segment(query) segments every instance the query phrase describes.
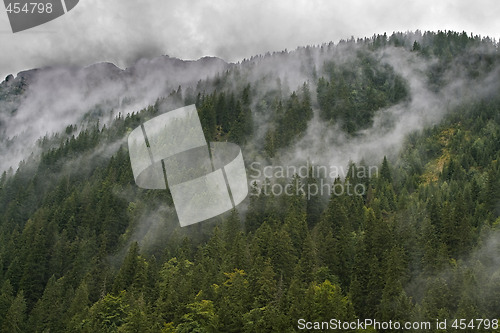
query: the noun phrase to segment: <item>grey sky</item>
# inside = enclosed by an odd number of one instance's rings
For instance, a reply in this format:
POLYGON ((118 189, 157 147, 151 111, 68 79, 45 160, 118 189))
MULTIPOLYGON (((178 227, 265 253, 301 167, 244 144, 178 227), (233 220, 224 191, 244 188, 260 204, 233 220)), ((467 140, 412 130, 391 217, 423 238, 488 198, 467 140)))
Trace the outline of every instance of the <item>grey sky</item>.
POLYGON ((224 0, 213 1, 111 0, 80 0, 80 4, 66 15, 44 25, 12 35, 4 7, 0 7, 0 81, 8 74, 31 68, 56 64, 76 64, 82 66, 102 61, 110 61, 123 68, 140 57, 152 57, 164 54, 185 59, 195 59, 207 55, 220 57, 228 61, 236 61, 261 53, 332 41, 336 42, 342 38, 371 36, 375 33, 414 30, 462 30, 498 39, 500 35, 500 2, 496 0, 454 1, 425 0, 421 1, 377 0, 325 1, 321 0, 289 1, 259 0, 234 1, 224 0))

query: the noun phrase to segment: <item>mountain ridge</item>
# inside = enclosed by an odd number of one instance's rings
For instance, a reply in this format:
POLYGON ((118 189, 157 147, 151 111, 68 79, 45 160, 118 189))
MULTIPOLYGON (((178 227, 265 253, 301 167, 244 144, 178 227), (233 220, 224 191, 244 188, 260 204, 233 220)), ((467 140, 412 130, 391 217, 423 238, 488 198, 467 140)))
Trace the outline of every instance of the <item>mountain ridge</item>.
POLYGON ((106 70, 113 70, 125 74, 131 74, 139 69, 137 68, 147 66, 147 63, 152 63, 160 66, 165 65, 171 65, 173 66, 199 64, 211 66, 213 65, 222 67, 230 65, 222 59, 217 57, 205 56, 195 60, 186 60, 174 57, 170 57, 166 55, 161 56, 150 58, 143 58, 139 59, 132 65, 123 69, 113 63, 105 61, 95 63, 85 66, 74 66, 76 65, 68 66, 63 65, 57 66, 51 66, 41 67, 23 70, 19 72, 14 76, 13 74, 8 74, 4 80, 0 83, 0 87, 8 82, 16 81, 16 84, 20 80, 30 81, 36 74, 45 71, 64 69, 68 69, 75 72, 80 71, 92 70, 92 69, 100 67, 105 67, 106 70))

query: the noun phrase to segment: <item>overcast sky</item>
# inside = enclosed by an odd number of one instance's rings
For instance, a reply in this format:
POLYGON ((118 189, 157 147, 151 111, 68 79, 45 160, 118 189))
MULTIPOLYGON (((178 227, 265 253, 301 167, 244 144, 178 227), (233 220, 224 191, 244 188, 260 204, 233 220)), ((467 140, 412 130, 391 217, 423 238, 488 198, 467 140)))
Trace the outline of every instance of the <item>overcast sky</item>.
POLYGON ((257 54, 332 41, 336 42, 342 38, 371 36, 375 33, 414 30, 454 30, 494 37, 498 40, 500 36, 500 0, 461 1, 457 0, 423 0, 417 1, 389 0, 353 0, 349 1, 317 0, 294 1, 256 0, 234 1, 224 0, 211 1, 135 0, 80 0, 79 4, 67 14, 51 22, 29 30, 15 34, 11 32, 4 6, 0 8, 0 81, 8 74, 31 68, 55 64, 75 64, 84 66, 97 62, 108 61, 124 68, 140 57, 152 57, 165 54, 185 59, 197 59, 203 56, 216 56, 232 62, 257 54))

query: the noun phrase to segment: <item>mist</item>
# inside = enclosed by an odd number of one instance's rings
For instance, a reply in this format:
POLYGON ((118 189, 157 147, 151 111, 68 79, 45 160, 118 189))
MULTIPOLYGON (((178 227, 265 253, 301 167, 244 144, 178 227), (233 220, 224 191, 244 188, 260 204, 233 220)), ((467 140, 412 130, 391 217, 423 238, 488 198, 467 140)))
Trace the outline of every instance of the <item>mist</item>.
MULTIPOLYGON (((263 140, 270 123, 269 112, 257 112, 261 98, 267 91, 278 89, 275 79, 279 78, 282 84, 282 94, 285 99, 292 89, 298 91, 303 83, 308 83, 314 101, 316 83, 310 74, 313 70, 321 73, 325 60, 333 60, 337 64, 345 63, 360 47, 355 43, 349 42, 335 45, 327 44, 311 49, 299 49, 287 59, 272 56, 268 61, 265 56, 256 60, 257 64, 253 71, 257 75, 274 77, 267 80, 267 85, 259 82, 253 109, 256 132, 248 154, 263 164, 296 165, 302 165, 307 161, 312 165, 345 168, 352 162, 379 166, 384 156, 396 159, 408 135, 439 124, 446 115, 457 110, 459 106, 490 96, 498 90, 500 67, 493 68, 487 75, 473 79, 468 76, 462 64, 453 62, 443 75, 445 84, 436 92, 429 83, 428 73, 431 67, 436 64, 437 59, 421 57, 405 48, 386 47, 372 54, 381 64, 387 64, 407 82, 410 98, 399 103, 377 111, 370 127, 359 131, 354 135, 349 135, 342 130, 339 123, 332 124, 320 118, 318 109, 313 107, 314 115, 307 128, 306 132, 289 147, 281 149, 275 159, 267 159, 254 151, 262 149, 263 140)), ((477 53, 488 54, 495 54, 496 49, 472 49, 464 57, 470 57, 477 53)), ((418 41, 423 36, 418 32, 409 35, 408 39, 418 41)))
POLYGON ((301 45, 315 44, 349 38, 353 36, 370 36, 374 33, 413 30, 456 30, 499 38, 500 24, 496 14, 500 11, 500 4, 496 1, 486 0, 472 1, 433 1, 429 0, 407 3, 390 0, 370 2, 360 0, 336 2, 322 0, 308 1, 267 1, 255 0, 238 3, 231 1, 210 1, 198 0, 187 3, 178 1, 149 1, 111 0, 107 1, 83 0, 69 13, 53 21, 33 29, 15 34, 11 33, 6 14, 0 15, 0 31, 2 50, 0 57, 0 78, 30 68, 60 65, 84 67, 97 62, 109 61, 123 68, 128 67, 141 58, 149 58, 163 54, 184 59, 197 59, 204 56, 215 56, 230 62, 236 62, 255 54, 296 48, 301 45))
MULTIPOLYGON (((204 58, 197 61, 184 61, 166 56, 140 60, 126 70, 109 63, 101 63, 82 68, 71 66, 55 66, 19 73, 15 79, 2 83, 2 89, 9 89, 21 83, 24 91, 13 99, 0 101, 1 147, 4 158, 0 164, 3 170, 16 166, 20 161, 41 152, 36 143, 41 136, 63 132, 67 125, 77 124, 79 129, 98 120, 101 126, 109 126, 117 115, 137 112, 181 87, 184 93, 188 87, 195 88, 200 80, 211 80, 221 75, 228 75, 222 90, 237 91, 248 84, 252 87, 252 109, 255 132, 242 151, 247 165, 256 160, 264 165, 300 166, 308 160, 311 164, 344 169, 352 162, 379 166, 384 156, 396 158, 408 134, 436 125, 459 105, 493 93, 498 89, 499 68, 490 71, 488 75, 471 80, 459 63, 452 63, 444 75, 445 85, 438 91, 433 90, 428 81, 427 73, 437 60, 433 58, 424 58, 404 47, 387 47, 371 53, 379 63, 388 65, 407 82, 409 95, 406 100, 376 112, 371 126, 361 130, 353 136, 345 133, 339 124, 332 124, 320 119, 315 98, 317 76, 322 75, 325 62, 333 60, 337 64, 346 63, 363 47, 362 43, 342 41, 338 44, 328 43, 312 47, 301 47, 293 51, 282 51, 252 57, 238 64, 229 64, 217 58, 204 58), (267 159, 263 153, 263 141, 272 120, 272 106, 266 102, 269 92, 276 92, 281 99, 287 99, 292 91, 298 91, 306 82, 311 92, 314 115, 308 124, 306 132, 288 147, 282 149, 274 159, 267 159)), ((158 213, 141 215, 132 239, 140 241, 142 245, 152 244, 165 216, 174 209, 166 204, 158 206, 158 213)), ((111 156, 126 141, 122 138, 108 147, 99 147, 89 155, 66 162, 62 175, 76 168, 82 168, 83 162, 93 160, 93 156, 111 156)), ((418 32, 406 34, 407 41, 420 40, 423 36, 418 32)), ((496 52, 492 50, 471 50, 470 53, 496 52)), ((240 213, 244 213, 247 202, 239 207, 240 213)), ((90 172, 91 163, 80 171, 90 172)))
POLYGON ((9 100, 0 100, 0 151, 3 157, 0 163, 0 170, 5 170, 11 167, 16 168, 19 162, 32 154, 39 154, 39 149, 35 143, 39 138, 61 132, 69 125, 76 124, 81 130, 90 122, 94 123, 98 120, 101 125, 109 125, 119 113, 123 115, 138 111, 154 103, 159 98, 166 96, 179 87, 194 86, 199 80, 212 76, 226 68, 228 64, 219 59, 211 58, 204 58, 197 61, 182 61, 178 59, 166 57, 159 57, 150 59, 142 59, 131 67, 123 70, 110 63, 101 63, 82 68, 75 67, 57 66, 23 72, 19 73, 15 79, 3 82, 0 89, 8 90, 20 85, 25 91, 9 100))

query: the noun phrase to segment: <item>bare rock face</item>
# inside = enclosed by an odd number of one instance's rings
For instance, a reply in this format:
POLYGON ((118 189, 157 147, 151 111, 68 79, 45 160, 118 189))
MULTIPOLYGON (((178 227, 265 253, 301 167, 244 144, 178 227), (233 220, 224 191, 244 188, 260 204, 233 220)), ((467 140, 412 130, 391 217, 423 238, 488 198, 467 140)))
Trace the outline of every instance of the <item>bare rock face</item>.
POLYGON ((14 80, 14 76, 11 74, 9 74, 5 79, 5 81, 6 83, 11 82, 14 80))

